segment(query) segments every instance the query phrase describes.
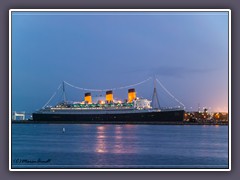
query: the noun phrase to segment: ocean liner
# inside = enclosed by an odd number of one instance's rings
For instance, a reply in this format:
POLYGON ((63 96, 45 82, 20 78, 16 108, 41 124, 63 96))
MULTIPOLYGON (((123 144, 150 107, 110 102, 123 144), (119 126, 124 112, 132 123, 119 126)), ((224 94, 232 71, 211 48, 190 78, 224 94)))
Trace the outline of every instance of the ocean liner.
MULTIPOLYGON (((137 98, 135 88, 130 88, 132 89, 128 89, 128 98, 124 102, 115 100, 113 97, 113 91, 111 90, 106 91, 106 95, 104 100, 99 100, 96 102, 92 102, 92 97, 90 92, 85 93, 84 101, 80 102, 68 102, 64 99, 61 103, 59 103, 55 106, 47 106, 32 114, 32 120, 37 122, 60 123, 80 123, 93 124, 97 123, 106 124, 148 124, 171 123, 182 122, 184 118, 184 110, 180 108, 168 108, 162 109, 159 107, 152 107, 153 98, 151 102, 149 99, 137 98)), ((156 94, 156 86, 154 86, 153 99, 156 94)), ((159 104, 158 99, 156 96, 157 100, 158 106, 159 104)), ((64 82, 63 85, 63 91, 65 91, 64 88, 64 82)))

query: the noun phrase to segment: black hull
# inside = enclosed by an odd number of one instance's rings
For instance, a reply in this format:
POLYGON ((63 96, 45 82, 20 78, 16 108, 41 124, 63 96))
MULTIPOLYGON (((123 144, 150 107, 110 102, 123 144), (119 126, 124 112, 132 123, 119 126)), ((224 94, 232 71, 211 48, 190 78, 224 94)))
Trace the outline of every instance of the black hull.
POLYGON ((115 114, 59 114, 53 113, 55 114, 39 113, 33 113, 33 121, 38 122, 59 123, 76 123, 97 124, 99 123, 108 124, 155 124, 162 123, 167 122, 165 123, 183 122, 184 116, 184 110, 180 110, 176 111, 171 111, 153 112, 137 113, 115 114))

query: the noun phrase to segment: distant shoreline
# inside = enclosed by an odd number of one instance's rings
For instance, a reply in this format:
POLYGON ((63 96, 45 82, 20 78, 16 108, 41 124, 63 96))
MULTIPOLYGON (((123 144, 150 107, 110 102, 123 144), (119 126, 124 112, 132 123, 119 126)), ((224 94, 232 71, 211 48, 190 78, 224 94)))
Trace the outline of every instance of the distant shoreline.
POLYGON ((207 122, 138 122, 134 121, 130 122, 112 122, 114 121, 108 122, 98 122, 80 121, 42 121, 24 120, 12 120, 12 124, 100 124, 125 125, 228 125, 228 123, 222 123, 224 122, 219 123, 207 122))

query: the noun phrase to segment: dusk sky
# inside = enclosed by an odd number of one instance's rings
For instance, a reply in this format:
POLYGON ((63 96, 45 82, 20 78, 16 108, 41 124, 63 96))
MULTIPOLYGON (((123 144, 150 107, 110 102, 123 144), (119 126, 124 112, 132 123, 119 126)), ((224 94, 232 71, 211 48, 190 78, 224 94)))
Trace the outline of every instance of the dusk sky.
MULTIPOLYGON (((187 110, 197 110, 198 105, 209 108, 213 111, 228 111, 228 12, 222 12, 12 12, 12 110, 31 112, 41 108, 49 99, 63 81, 79 87, 95 89, 108 89, 135 84, 155 75, 168 90, 180 101, 184 104, 187 110)), ((153 79, 134 87, 137 92, 137 96, 151 99, 153 91, 153 79)), ((174 106, 180 105, 157 84, 158 95, 161 106, 174 106)), ((86 91, 78 90, 66 85, 67 100, 82 101, 86 91)), ((127 98, 127 89, 114 90, 114 97, 122 100, 127 98)), ((93 97, 105 96, 105 92, 92 92, 93 97)), ((54 105, 60 98, 60 91, 49 105, 54 105)))

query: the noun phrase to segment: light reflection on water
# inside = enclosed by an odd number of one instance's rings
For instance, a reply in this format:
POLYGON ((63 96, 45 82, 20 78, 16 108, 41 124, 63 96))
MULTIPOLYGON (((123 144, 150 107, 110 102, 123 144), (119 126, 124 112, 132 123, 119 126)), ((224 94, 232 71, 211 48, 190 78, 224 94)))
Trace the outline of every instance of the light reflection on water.
POLYGON ((136 167, 141 166, 165 167, 170 166, 201 166, 227 166, 228 162, 228 126, 181 126, 163 125, 159 126, 149 125, 95 125, 51 124, 14 124, 12 127, 12 158, 28 158, 32 159, 41 158, 52 158, 52 165, 70 165, 92 166, 96 165, 100 166, 111 165, 128 166, 132 165, 136 167), (62 132, 63 126, 66 130, 65 134, 62 132))
POLYGON ((115 129, 115 136, 114 134, 115 140, 115 144, 113 149, 113 153, 118 153, 116 154, 123 153, 125 152, 123 151, 128 151, 128 153, 132 153, 129 151, 132 149, 125 147, 124 147, 123 143, 122 128, 121 126, 116 126, 115 129))
POLYGON ((99 153, 106 153, 107 151, 105 141, 106 136, 104 135, 105 133, 105 127, 103 126, 97 126, 97 132, 96 141, 97 139, 96 148, 96 152, 99 153))
MULTIPOLYGON (((127 142, 127 136, 123 136, 123 127, 119 125, 114 126, 113 129, 113 134, 107 132, 109 131, 108 126, 101 125, 103 126, 97 126, 96 128, 97 132, 96 137, 96 145, 95 152, 100 153, 114 153, 118 154, 129 153, 134 153, 135 151, 135 150, 134 146, 131 146, 131 144, 127 142), (125 144, 124 142, 125 140, 125 144)), ((132 127, 128 127, 126 128, 130 128, 132 127)))

